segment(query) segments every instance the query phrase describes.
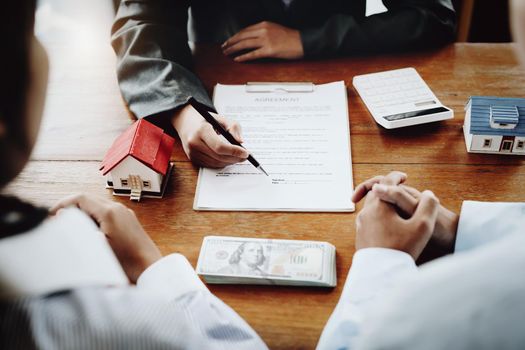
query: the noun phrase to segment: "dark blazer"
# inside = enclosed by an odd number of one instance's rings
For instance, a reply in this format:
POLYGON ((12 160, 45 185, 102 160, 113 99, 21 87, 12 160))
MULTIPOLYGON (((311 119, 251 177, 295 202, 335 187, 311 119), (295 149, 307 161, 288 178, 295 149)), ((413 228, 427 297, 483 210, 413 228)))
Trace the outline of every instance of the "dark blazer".
POLYGON ((122 0, 112 30, 112 45, 117 55, 117 73, 121 91, 131 110, 139 118, 174 109, 185 104, 191 96, 211 107, 211 102, 200 81, 191 71, 192 57, 187 41, 221 43, 244 27, 263 21, 271 21, 300 31, 305 57, 403 51, 438 46, 454 39, 456 20, 451 0, 382 0, 389 11, 381 14, 365 17, 366 0, 294 0, 288 8, 279 0, 122 0))

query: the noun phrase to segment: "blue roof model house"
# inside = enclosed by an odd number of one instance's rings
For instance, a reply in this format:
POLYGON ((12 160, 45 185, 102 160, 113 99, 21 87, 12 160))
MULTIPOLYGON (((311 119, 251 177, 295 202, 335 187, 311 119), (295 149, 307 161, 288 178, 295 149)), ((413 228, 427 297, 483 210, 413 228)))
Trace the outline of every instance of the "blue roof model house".
POLYGON ((472 96, 468 102, 465 108, 466 113, 463 127, 467 151, 474 153, 484 153, 514 155, 525 155, 525 98, 508 98, 492 97, 472 96))

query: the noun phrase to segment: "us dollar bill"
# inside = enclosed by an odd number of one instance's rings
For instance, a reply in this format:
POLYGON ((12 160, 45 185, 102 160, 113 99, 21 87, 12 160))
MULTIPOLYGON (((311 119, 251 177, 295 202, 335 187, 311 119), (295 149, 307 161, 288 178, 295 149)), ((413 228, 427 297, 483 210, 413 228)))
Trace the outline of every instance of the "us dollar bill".
POLYGON ((197 273, 203 277, 206 282, 211 283, 304 285, 333 287, 336 283, 335 247, 327 242, 290 240, 266 239, 217 236, 206 236, 203 241, 197 266, 197 273))

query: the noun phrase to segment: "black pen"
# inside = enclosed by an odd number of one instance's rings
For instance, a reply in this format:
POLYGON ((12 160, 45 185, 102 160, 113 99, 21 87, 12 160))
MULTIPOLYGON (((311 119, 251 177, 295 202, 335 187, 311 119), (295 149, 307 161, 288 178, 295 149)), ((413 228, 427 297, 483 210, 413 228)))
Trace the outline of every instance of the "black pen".
MULTIPOLYGON (((215 130, 216 130, 230 142, 231 144, 239 146, 244 148, 228 131, 224 129, 220 123, 209 113, 207 106, 204 105, 195 100, 192 96, 189 101, 189 103, 206 121, 212 125, 215 130)), ((267 176, 269 176, 256 159, 249 153, 247 160, 255 167, 267 176)))

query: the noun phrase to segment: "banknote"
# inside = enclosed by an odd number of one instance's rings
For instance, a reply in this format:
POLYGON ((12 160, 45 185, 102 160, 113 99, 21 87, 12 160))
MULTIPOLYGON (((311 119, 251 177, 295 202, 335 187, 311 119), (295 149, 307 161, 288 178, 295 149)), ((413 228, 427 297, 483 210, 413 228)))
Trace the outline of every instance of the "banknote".
POLYGON ((328 242, 231 237, 223 236, 208 236, 204 238, 197 266, 197 273, 203 277, 208 283, 271 284, 336 286, 335 254, 335 247, 328 242))

